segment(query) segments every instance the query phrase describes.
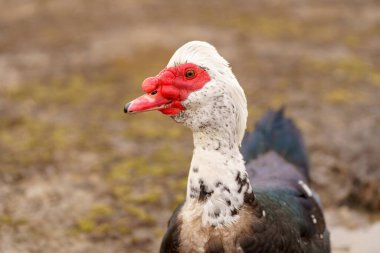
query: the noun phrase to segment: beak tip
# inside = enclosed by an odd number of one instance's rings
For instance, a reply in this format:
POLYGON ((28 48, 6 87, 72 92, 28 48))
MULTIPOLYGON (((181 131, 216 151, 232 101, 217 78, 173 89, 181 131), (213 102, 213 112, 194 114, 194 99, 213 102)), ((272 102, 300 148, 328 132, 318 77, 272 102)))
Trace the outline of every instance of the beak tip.
POLYGON ((131 104, 132 103, 127 103, 124 107, 124 113, 127 113, 132 112, 128 110, 128 109, 131 104))

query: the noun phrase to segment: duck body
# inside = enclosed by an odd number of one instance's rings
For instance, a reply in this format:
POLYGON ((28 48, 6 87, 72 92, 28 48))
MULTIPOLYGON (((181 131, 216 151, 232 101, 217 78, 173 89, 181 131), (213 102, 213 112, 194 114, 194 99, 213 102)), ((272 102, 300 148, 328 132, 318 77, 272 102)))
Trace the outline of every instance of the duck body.
POLYGON ((239 222, 227 227, 204 228, 201 224, 199 217, 192 220, 184 220, 182 214, 195 207, 192 205, 180 207, 170 220, 167 233, 164 238, 161 247, 160 252, 233 252, 284 253, 329 252, 329 244, 328 233, 322 225, 315 228, 310 216, 303 211, 304 206, 296 206, 299 201, 298 196, 292 196, 293 192, 289 192, 289 194, 284 194, 284 189, 279 188, 277 189, 267 189, 254 191, 256 200, 252 203, 246 203, 244 208, 240 209, 240 217, 239 222), (324 236, 320 237, 320 233, 324 236))
POLYGON ((309 179, 309 171, 306 150, 300 133, 291 120, 284 117, 282 109, 276 112, 270 111, 261 119, 252 133, 245 134, 247 115, 247 102, 244 92, 225 59, 221 57, 213 46, 205 42, 194 41, 185 44, 176 51, 165 68, 157 76, 148 78, 141 84, 146 94, 128 103, 124 108, 125 113, 133 113, 156 110, 171 117, 174 121, 190 128, 193 132, 194 146, 193 158, 190 165, 185 202, 176 209, 171 218, 160 248, 161 253, 213 252, 240 253, 330 253, 329 237, 317 195, 308 187, 309 179))
POLYGON ((231 225, 203 228, 201 221, 201 211, 200 204, 196 201, 183 203, 175 212, 169 222, 168 230, 163 240, 160 252, 224 252, 265 253, 269 252, 278 253, 320 253, 330 252, 329 233, 326 226, 318 197, 308 186, 308 163, 304 145, 300 133, 291 120, 284 118, 282 110, 275 112, 269 111, 257 126, 255 132, 246 136, 243 142, 242 152, 246 158, 251 159, 246 165, 246 169, 252 188, 252 193, 245 195, 244 204, 239 210, 239 220, 231 225), (281 145, 285 142, 289 145, 281 145), (194 217, 189 219, 184 217, 194 217))

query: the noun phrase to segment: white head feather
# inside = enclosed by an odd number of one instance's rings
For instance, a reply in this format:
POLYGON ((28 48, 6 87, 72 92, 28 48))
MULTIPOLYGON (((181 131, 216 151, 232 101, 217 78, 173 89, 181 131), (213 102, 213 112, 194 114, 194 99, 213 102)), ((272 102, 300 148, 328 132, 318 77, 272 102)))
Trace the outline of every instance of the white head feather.
POLYGON ((234 116, 236 121, 234 132, 235 138, 235 142, 240 145, 243 138, 246 127, 247 115, 248 115, 247 108, 247 103, 245 94, 231 70, 228 63, 217 51, 212 45, 206 42, 198 41, 192 41, 185 44, 176 51, 168 63, 167 67, 171 67, 185 63, 192 63, 206 69, 212 80, 210 82, 216 82, 218 86, 224 86, 224 92, 228 93, 233 102, 234 106, 236 106, 236 112, 234 116))

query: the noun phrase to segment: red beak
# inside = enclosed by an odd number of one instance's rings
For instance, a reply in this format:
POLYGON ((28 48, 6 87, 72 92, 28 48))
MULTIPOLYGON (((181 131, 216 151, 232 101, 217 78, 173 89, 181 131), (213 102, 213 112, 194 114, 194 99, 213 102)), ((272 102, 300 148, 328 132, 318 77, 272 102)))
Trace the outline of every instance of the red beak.
POLYGON ((124 112, 128 114, 148 111, 157 110, 166 115, 175 115, 187 109, 180 103, 185 100, 191 92, 202 88, 210 79, 210 78, 207 72, 199 67, 191 63, 183 64, 182 65, 168 68, 166 68, 160 72, 157 76, 146 78, 142 84, 142 88, 146 95, 139 97, 124 106, 124 112), (189 72, 191 75, 186 78, 185 73, 189 72))
POLYGON ((155 110, 159 110, 167 108, 172 101, 169 100, 163 97, 159 94, 152 95, 148 94, 145 94, 126 104, 124 108, 124 112, 127 113, 135 113, 149 111, 155 110))

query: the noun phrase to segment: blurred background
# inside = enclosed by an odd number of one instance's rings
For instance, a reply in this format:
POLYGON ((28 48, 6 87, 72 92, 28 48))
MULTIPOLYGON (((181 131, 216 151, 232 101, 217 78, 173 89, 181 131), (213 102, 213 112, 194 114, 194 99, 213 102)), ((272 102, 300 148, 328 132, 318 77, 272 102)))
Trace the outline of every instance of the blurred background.
POLYGON ((190 131, 157 112, 128 116, 123 113, 124 104, 140 94, 143 78, 157 74, 165 66, 176 49, 189 40, 204 40, 214 44, 231 65, 246 93, 249 105, 248 129, 252 130, 255 123, 267 109, 286 105, 288 113, 303 131, 310 155, 313 186, 321 196, 331 233, 333 252, 373 253, 379 251, 380 212, 380 2, 367 0, 322 1, 277 0, 255 1, 174 1, 92 0, 0 0, 0 253, 95 252, 156 252, 171 212, 184 199, 187 173, 192 153, 192 136, 190 131))

